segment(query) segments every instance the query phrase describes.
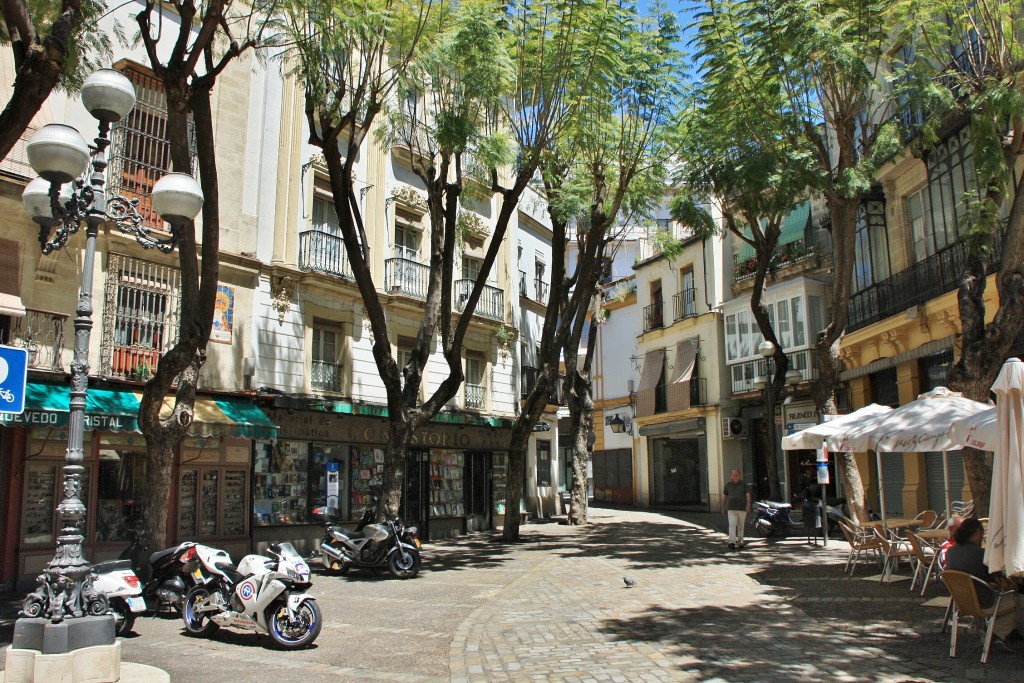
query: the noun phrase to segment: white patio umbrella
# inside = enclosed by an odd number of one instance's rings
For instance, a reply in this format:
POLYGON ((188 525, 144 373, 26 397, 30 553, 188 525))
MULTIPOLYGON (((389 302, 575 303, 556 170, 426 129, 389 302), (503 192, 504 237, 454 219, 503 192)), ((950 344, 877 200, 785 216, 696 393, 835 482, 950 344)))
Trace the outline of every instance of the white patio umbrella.
POLYGON ((907 403, 889 412, 867 420, 826 438, 828 449, 837 452, 864 452, 875 449, 878 474, 880 513, 884 522, 886 516, 881 457, 881 452, 927 452, 942 451, 945 482, 946 510, 950 508, 948 465, 945 451, 962 449, 961 445, 950 438, 950 426, 956 420, 985 411, 990 406, 967 398, 944 387, 937 387, 931 391, 920 395, 917 400, 907 403))
POLYGON ((991 452, 995 446, 997 430, 997 407, 992 407, 987 410, 958 420, 953 423, 950 430, 950 438, 965 447, 969 447, 991 452))
POLYGON ((891 407, 875 404, 870 404, 851 413, 837 416, 829 420, 786 436, 782 440, 782 446, 783 450, 819 449, 826 437, 839 433, 866 420, 892 411, 891 407))
POLYGON ((1021 476, 1024 469, 1024 363, 1015 358, 1005 362, 992 388, 996 395, 997 422, 989 514, 988 537, 984 560, 990 572, 1004 571, 1007 576, 1024 575, 1024 481, 1021 476))

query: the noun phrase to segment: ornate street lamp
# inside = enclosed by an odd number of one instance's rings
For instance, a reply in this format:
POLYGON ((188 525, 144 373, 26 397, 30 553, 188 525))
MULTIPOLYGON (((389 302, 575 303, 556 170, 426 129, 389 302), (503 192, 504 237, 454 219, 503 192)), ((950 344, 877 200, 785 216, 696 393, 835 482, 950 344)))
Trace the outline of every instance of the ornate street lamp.
MULTIPOLYGON (((137 201, 118 196, 107 198, 104 189, 110 126, 131 112, 137 98, 130 80, 118 71, 102 68, 87 79, 80 90, 84 106, 99 123, 99 133, 90 147, 74 127, 51 123, 38 131, 25 147, 30 164, 40 177, 29 183, 23 194, 24 209, 39 226, 39 242, 44 255, 62 248, 84 223, 86 235, 80 295, 74 323, 75 340, 72 364, 68 440, 63 476, 63 499, 57 507, 62 527, 54 557, 39 577, 39 587, 24 600, 21 616, 28 618, 44 617, 54 624, 84 616, 105 614, 108 610, 106 597, 93 591, 90 565, 84 558, 82 526, 86 513, 82 492, 84 426, 89 368, 88 355, 92 316, 92 286, 98 226, 110 222, 123 233, 133 236, 144 248, 155 248, 164 253, 171 253, 181 233, 202 208, 203 196, 197 181, 185 174, 171 173, 159 179, 152 191, 152 208, 171 225, 169 236, 152 233, 137 210, 137 201), (91 161, 92 172, 85 177, 91 161)), ((42 649, 24 640, 19 644, 17 626, 14 648, 42 649)), ((82 640, 70 637, 68 650, 81 646, 82 640)), ((88 638, 90 645, 100 644, 88 638)))
POLYGON ((619 415, 617 413, 608 423, 613 433, 631 433, 628 422, 619 415))

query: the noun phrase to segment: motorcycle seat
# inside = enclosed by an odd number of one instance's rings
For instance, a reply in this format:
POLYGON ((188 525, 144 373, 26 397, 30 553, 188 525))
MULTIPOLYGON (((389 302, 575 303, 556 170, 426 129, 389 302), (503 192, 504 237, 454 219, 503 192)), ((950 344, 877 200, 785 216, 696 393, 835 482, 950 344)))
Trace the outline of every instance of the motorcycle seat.
POLYGON ((336 527, 331 530, 335 533, 345 537, 349 539, 361 539, 365 537, 364 532, 360 531, 356 531, 348 530, 338 527, 336 527))
POLYGON ((176 547, 171 547, 154 553, 149 557, 149 564, 155 566, 163 560, 174 554, 177 549, 176 547))
POLYGON ((214 563, 214 566, 219 570, 224 572, 233 585, 245 578, 242 574, 237 571, 237 566, 230 563, 214 563))
POLYGON ((126 559, 115 559, 92 564, 92 572, 95 574, 102 574, 117 571, 131 570, 132 568, 131 561, 126 559))
POLYGON ((780 510, 786 509, 787 510, 792 508, 791 504, 787 503, 783 503, 772 501, 762 501, 767 507, 780 510))

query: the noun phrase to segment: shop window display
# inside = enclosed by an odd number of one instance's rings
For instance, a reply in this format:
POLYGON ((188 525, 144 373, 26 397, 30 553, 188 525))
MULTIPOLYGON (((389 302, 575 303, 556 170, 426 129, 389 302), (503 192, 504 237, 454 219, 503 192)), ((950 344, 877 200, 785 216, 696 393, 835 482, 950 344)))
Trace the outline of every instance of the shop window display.
POLYGON ((464 496, 464 480, 463 471, 465 463, 464 454, 460 452, 433 450, 430 455, 430 508, 432 517, 456 517, 465 515, 464 496))
POLYGON ((257 442, 254 467, 255 485, 253 511, 255 524, 301 524, 310 522, 308 499, 309 471, 308 443, 292 441, 257 442))
POLYGON ((351 470, 351 509, 353 514, 372 504, 374 494, 381 487, 384 465, 384 450, 379 448, 362 448, 352 447, 351 470))
POLYGON ((144 515, 147 480, 147 459, 144 451, 101 447, 97 483, 96 541, 101 542, 130 540, 130 531, 140 523, 144 515))

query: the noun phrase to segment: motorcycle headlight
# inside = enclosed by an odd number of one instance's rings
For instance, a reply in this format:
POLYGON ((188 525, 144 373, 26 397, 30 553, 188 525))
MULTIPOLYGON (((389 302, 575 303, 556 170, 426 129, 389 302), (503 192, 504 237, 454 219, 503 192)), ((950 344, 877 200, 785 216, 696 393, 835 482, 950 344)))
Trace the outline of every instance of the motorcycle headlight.
POLYGON ((290 566, 285 567, 287 575, 293 580, 299 583, 308 583, 310 574, 308 565, 303 561, 296 561, 290 566))
POLYGON ((413 526, 409 526, 405 528, 406 533, 413 535, 411 536, 416 536, 418 531, 417 527, 413 526))

